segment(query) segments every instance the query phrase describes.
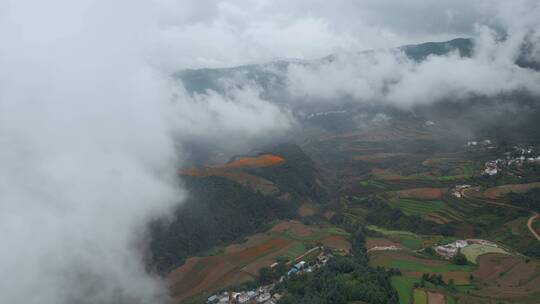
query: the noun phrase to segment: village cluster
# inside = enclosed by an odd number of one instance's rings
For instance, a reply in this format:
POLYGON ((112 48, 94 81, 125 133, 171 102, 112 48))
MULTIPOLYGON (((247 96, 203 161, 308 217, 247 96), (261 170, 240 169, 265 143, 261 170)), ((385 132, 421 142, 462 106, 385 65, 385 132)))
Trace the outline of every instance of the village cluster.
POLYGON ((468 141, 466 145, 468 148, 475 149, 489 150, 497 148, 496 147, 496 146, 491 140, 487 139, 480 141, 468 141))
POLYGON ((274 288, 274 284, 269 284, 271 285, 262 286, 254 290, 247 291, 237 292, 226 291, 220 294, 213 295, 207 299, 207 304, 215 304, 252 303, 272 304, 276 303, 281 299, 282 295, 278 293, 272 293, 274 288))
POLYGON ((469 188, 471 187, 471 185, 465 184, 461 185, 456 185, 451 191, 451 195, 452 195, 458 198, 462 198, 464 195, 464 191, 469 188))
POLYGON ((492 242, 486 240, 480 239, 468 239, 464 240, 457 240, 451 243, 445 245, 435 246, 434 248, 435 252, 444 258, 449 259, 453 258, 460 250, 468 246, 475 244, 482 245, 482 246, 499 247, 498 245, 492 242))
POLYGON ((505 153, 505 157, 490 161, 485 163, 485 167, 482 173, 489 176, 495 175, 500 172, 502 168, 513 165, 521 166, 525 163, 540 163, 540 156, 534 156, 534 149, 531 147, 522 148, 524 147, 514 146, 513 151, 505 153))
MULTIPOLYGON (((233 292, 231 291, 226 291, 220 294, 211 295, 207 300, 206 304, 239 304, 243 303, 248 304, 274 304, 278 302, 283 295, 274 291, 275 283, 262 286, 254 290, 233 292)), ((282 282, 287 278, 294 276, 312 272, 317 269, 326 265, 332 254, 327 252, 321 247, 315 247, 308 251, 303 256, 315 250, 320 250, 321 252, 309 265, 306 261, 302 260, 291 266, 286 275, 281 277, 278 282, 282 282)), ((275 268, 278 264, 277 262, 270 265, 270 268, 275 268)))

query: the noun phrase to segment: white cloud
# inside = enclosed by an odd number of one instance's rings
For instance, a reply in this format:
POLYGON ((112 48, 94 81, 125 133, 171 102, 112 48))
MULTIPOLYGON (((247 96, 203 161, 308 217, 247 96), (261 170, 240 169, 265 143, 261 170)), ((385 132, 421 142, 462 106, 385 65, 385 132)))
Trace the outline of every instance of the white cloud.
POLYGON ((191 99, 185 96, 171 104, 171 75, 153 65, 155 53, 159 53, 160 23, 159 6, 147 1, 77 1, 59 0, 42 2, 16 0, 0 3, 0 133, 0 229, 3 247, 0 256, 0 274, 6 279, 0 286, 0 303, 67 303, 157 303, 166 301, 167 289, 161 280, 147 273, 142 263, 146 224, 150 220, 167 214, 184 197, 176 179, 178 164, 175 142, 195 135, 204 137, 240 134, 238 142, 285 125, 287 121, 278 109, 259 99, 255 91, 237 91, 226 97, 212 94, 191 99))
POLYGON ((312 97, 321 100, 345 95, 360 100, 380 99, 402 105, 430 102, 449 95, 488 94, 524 87, 535 90, 539 74, 513 66, 512 59, 523 40, 533 42, 531 56, 538 56, 538 5, 533 1, 519 1, 519 10, 508 9, 505 1, 498 1, 494 12, 485 8, 484 1, 310 1, 243 1, 239 0, 201 1, 128 1, 54 0, 50 1, 0 0, 0 214, 0 227, 3 249, 0 253, 0 274, 7 279, 0 286, 0 303, 160 303, 167 295, 161 281, 146 272, 141 263, 141 238, 148 220, 167 213, 183 197, 175 176, 178 163, 175 141, 196 138, 221 138, 231 144, 283 132, 293 123, 288 112, 263 99, 255 86, 231 89, 224 94, 213 92, 190 97, 180 88, 171 89, 170 73, 184 67, 228 66, 278 57, 316 58, 334 52, 347 52, 475 33, 475 23, 480 43, 473 59, 459 59, 455 55, 429 59, 419 64, 386 51, 370 56, 343 56, 333 63, 314 67, 293 66, 288 76, 294 96, 312 97), (501 28, 508 34, 506 42, 497 42, 486 25, 500 33, 501 28))

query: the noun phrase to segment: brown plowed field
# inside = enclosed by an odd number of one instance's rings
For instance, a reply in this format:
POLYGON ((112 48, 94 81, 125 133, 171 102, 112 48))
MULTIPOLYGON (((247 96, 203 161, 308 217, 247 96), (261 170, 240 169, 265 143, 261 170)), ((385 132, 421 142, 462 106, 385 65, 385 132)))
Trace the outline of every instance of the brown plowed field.
POLYGON ((385 246, 383 247, 395 246, 399 248, 402 248, 401 244, 392 241, 386 238, 367 238, 366 243, 366 249, 368 250, 378 246, 381 247, 385 246))
POLYGON ((446 191, 446 189, 440 188, 411 188, 413 189, 409 189, 398 191, 396 192, 399 198, 408 198, 428 200, 433 200, 438 199, 442 197, 446 191))
POLYGON ((304 203, 299 207, 298 212, 298 214, 303 217, 307 217, 312 216, 315 214, 315 211, 312 204, 310 203, 304 203))
POLYGON ((483 296, 487 296, 497 298, 505 298, 528 297, 532 295, 540 293, 540 263, 533 260, 526 263, 521 257, 496 254, 486 254, 478 257, 479 267, 473 274, 484 283, 490 285, 490 287, 483 288, 476 293, 483 296))
POLYGON ((435 292, 427 291, 426 292, 427 297, 428 301, 428 304, 446 304, 446 296, 443 294, 435 292))
POLYGON ((531 189, 540 187, 540 181, 535 183, 521 184, 511 184, 493 187, 485 190, 484 195, 486 198, 493 199, 497 199, 511 192, 522 193, 526 192, 531 189))
POLYGON ((341 236, 329 236, 321 241, 323 245, 329 247, 329 248, 333 248, 345 251, 345 252, 349 252, 351 248, 351 244, 350 243, 345 237, 341 236))
POLYGON ((223 253, 215 256, 188 258, 184 265, 171 272, 168 277, 171 294, 176 301, 180 301, 210 291, 251 280, 257 277, 260 268, 268 266, 275 262, 276 258, 298 250, 299 245, 312 244, 320 242, 332 248, 347 250, 350 248, 350 244, 345 237, 330 234, 326 229, 307 226, 297 221, 288 221, 278 223, 269 231, 250 236, 247 241, 241 244, 232 244, 223 249, 223 253))
POLYGON ((271 231, 276 232, 283 232, 289 230, 296 235, 303 237, 312 235, 315 231, 317 229, 305 225, 300 222, 296 221, 292 220, 294 221, 290 221, 282 222, 274 226, 271 230, 271 231))

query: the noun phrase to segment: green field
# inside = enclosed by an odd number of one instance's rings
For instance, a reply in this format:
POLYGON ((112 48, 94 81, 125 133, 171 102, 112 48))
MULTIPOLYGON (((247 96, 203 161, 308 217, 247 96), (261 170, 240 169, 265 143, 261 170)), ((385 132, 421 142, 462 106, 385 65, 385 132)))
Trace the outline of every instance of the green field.
POLYGON ((291 260, 292 260, 296 257, 301 255, 305 252, 307 251, 304 244, 302 243, 295 243, 290 246, 287 249, 284 255, 291 260))
POLYGON ((494 253, 509 254, 508 252, 503 249, 498 247, 488 246, 477 244, 473 244, 471 245, 466 247, 462 249, 462 253, 466 256, 467 260, 472 263, 476 263, 478 256, 488 253, 494 253))
POLYGON ((399 239, 399 243, 406 248, 413 250, 417 250, 422 248, 422 237, 414 233, 407 231, 403 231, 389 230, 376 226, 371 225, 367 227, 367 228, 373 231, 395 238, 399 239))
POLYGON ((457 265, 448 263, 441 265, 431 265, 423 264, 419 262, 403 260, 395 259, 397 260, 392 260, 386 261, 379 266, 384 266, 388 268, 397 268, 403 271, 417 272, 428 273, 442 273, 456 271, 463 271, 468 272, 472 271, 475 267, 468 265, 457 265))
POLYGON ((397 290, 399 297, 399 304, 409 304, 412 297, 412 291, 414 283, 419 283, 420 279, 415 278, 411 277, 398 276, 394 276, 391 280, 392 286, 397 290))
POLYGON ((422 240, 417 237, 403 236, 401 236, 399 242, 400 240, 400 244, 401 244, 405 247, 412 250, 417 250, 422 249, 422 240))
POLYGON ((390 230, 380 227, 373 225, 368 225, 367 227, 368 229, 385 235, 392 236, 406 236, 420 238, 420 236, 414 233, 409 231, 399 230, 390 230))
POLYGON ((413 295, 414 299, 414 304, 427 304, 427 296, 425 292, 423 290, 419 289, 414 289, 413 295))
POLYGON ((334 227, 329 227, 331 228, 327 228, 326 230, 329 234, 334 235, 342 236, 346 237, 350 237, 350 233, 340 228, 334 227))
POLYGON ((446 210, 449 207, 442 201, 425 201, 410 199, 396 199, 398 198, 389 200, 389 204, 394 208, 402 210, 406 215, 414 215, 423 216, 429 213, 446 210))
POLYGON ((371 187, 379 189, 384 190, 388 189, 388 185, 386 185, 383 181, 374 179, 369 179, 360 182, 360 185, 364 187, 371 187))

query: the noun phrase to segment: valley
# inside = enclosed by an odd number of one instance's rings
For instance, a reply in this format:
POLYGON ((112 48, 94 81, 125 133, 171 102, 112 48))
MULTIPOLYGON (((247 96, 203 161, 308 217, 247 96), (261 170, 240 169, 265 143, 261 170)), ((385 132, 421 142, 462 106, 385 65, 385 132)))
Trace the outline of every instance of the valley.
MULTIPOLYGON (((536 210, 512 202, 513 196, 526 194, 540 186, 535 162, 500 169, 495 176, 486 175, 483 171, 484 163, 494 156, 503 154, 512 146, 492 144, 495 148, 472 148, 465 143, 448 145, 448 131, 415 121, 401 121, 378 127, 374 132, 351 132, 322 136, 299 145, 290 144, 269 149, 254 155, 237 157, 227 163, 181 170, 181 174, 203 184, 218 182, 220 194, 235 191, 231 186, 237 185, 252 195, 251 199, 235 196, 231 203, 241 200, 246 205, 232 216, 241 221, 246 219, 242 213, 251 208, 262 215, 255 225, 218 242, 211 242, 188 255, 167 274, 173 298, 182 303, 200 303, 217 291, 256 288, 261 270, 281 261, 291 265, 303 259, 303 254, 320 245, 330 252, 351 255, 351 235, 360 227, 364 227, 366 256, 370 267, 382 267, 398 274, 391 276, 391 284, 397 291, 401 303, 534 303, 540 294, 540 242, 535 234, 536 210), (257 206, 261 199, 268 201, 265 212, 257 206), (457 263, 455 255, 464 255, 464 260, 457 263), (460 242, 467 245, 451 247, 460 242)), ((222 205, 224 196, 217 196, 211 204, 222 205)), ((223 220, 216 227, 226 228, 228 220, 223 220)), ((209 208, 204 217, 214 214, 209 208)))

